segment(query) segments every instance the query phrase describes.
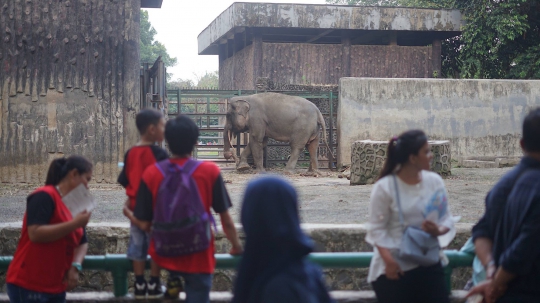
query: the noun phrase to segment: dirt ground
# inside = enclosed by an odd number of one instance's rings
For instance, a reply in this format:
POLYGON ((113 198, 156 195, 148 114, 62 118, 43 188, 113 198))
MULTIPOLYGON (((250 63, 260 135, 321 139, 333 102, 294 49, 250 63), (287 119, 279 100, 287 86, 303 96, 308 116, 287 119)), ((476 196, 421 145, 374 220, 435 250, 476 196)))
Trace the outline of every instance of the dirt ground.
MULTIPOLYGON (((323 223, 346 224, 363 223, 367 220, 369 199, 372 186, 350 186, 348 180, 344 178, 338 178, 338 173, 332 172, 328 176, 320 177, 305 177, 298 174, 284 177, 290 180, 299 192, 300 200, 301 215, 303 223, 323 223)), ((484 211, 484 197, 494 184, 510 168, 482 169, 454 168, 451 176, 445 180, 449 195, 451 211, 454 216, 462 216, 461 223, 475 223, 484 211)), ((91 221, 96 223, 111 222, 127 222, 121 211, 125 198, 124 192, 120 186, 95 184, 90 186, 97 200, 97 206, 92 215, 91 221)), ((15 185, 1 184, 0 189, 0 223, 15 222, 21 221, 24 213, 26 197, 35 186, 31 185, 15 185)), ((223 174, 233 205, 231 212, 235 220, 239 222, 239 214, 243 193, 248 181, 259 176, 251 173, 240 174, 228 169, 224 169, 223 174)), ((280 173, 280 171, 271 171, 271 173, 280 173)))

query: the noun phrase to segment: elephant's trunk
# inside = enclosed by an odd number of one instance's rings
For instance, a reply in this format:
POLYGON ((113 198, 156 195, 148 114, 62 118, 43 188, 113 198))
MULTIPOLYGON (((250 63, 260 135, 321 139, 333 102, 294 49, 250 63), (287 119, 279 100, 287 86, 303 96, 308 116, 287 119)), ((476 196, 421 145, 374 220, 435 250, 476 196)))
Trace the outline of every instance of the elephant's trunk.
POLYGON ((233 157, 233 153, 231 150, 231 144, 230 139, 231 127, 228 121, 227 122, 223 131, 224 147, 224 158, 228 160, 229 159, 232 157, 233 157))

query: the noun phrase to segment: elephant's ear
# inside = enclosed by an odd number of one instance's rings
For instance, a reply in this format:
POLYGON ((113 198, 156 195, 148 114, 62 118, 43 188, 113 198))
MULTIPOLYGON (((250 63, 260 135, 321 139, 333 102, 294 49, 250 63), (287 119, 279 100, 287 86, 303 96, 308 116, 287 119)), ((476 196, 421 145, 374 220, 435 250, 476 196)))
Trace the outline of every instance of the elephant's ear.
POLYGON ((239 115, 246 117, 250 109, 250 105, 248 101, 240 99, 241 100, 237 100, 236 110, 239 115))

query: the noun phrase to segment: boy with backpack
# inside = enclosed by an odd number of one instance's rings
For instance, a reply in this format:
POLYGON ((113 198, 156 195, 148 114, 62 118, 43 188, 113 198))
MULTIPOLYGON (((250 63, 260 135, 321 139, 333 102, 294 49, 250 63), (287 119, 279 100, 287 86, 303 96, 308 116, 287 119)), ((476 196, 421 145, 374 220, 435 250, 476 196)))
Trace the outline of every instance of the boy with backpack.
POLYGON ((214 248, 214 241, 212 229, 213 218, 210 212, 210 208, 219 214, 225 235, 232 245, 231 254, 242 254, 242 248, 232 219, 228 211, 232 205, 221 175, 218 166, 211 162, 200 162, 189 158, 199 136, 198 126, 187 116, 179 116, 167 122, 165 130, 165 138, 173 156, 167 160, 161 161, 147 168, 143 174, 136 201, 134 216, 141 221, 142 228, 152 233, 149 252, 153 260, 161 267, 170 272, 166 296, 170 298, 177 298, 181 287, 180 276, 185 280, 186 303, 208 303, 212 282, 212 275, 215 267, 214 248))
POLYGON ((160 280, 160 269, 155 262, 152 262, 150 279, 147 283, 144 276, 145 267, 150 239, 150 235, 139 227, 140 222, 135 217, 133 213, 136 203, 136 194, 139 188, 140 180, 145 169, 157 162, 168 158, 167 152, 154 144, 159 143, 164 140, 164 133, 165 121, 161 112, 153 109, 143 109, 136 115, 136 125, 140 135, 140 141, 133 147, 126 152, 124 160, 124 166, 122 171, 118 178, 118 182, 126 189, 127 200, 123 210, 124 215, 130 219, 131 225, 127 256, 133 263, 133 268, 135 276, 134 295, 136 299, 153 298, 158 298, 163 296, 163 292, 160 280))

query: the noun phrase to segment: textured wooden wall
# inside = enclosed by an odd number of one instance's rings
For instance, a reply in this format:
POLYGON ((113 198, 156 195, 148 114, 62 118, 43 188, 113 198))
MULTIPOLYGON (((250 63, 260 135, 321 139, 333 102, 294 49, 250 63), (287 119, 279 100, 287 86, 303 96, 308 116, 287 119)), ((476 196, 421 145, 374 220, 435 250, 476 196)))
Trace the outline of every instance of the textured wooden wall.
POLYGON ((315 44, 285 43, 263 43, 263 65, 262 77, 268 77, 277 83, 296 84, 337 84, 341 75, 342 46, 335 44, 331 45, 315 44))
POLYGON ((139 36, 140 0, 1 0, 0 5, 0 96, 1 107, 0 126, 0 178, 2 182, 27 182, 40 183, 44 181, 49 160, 62 155, 81 154, 91 159, 95 166, 94 177, 99 182, 114 182, 118 173, 117 162, 121 160, 126 149, 135 142, 137 136, 134 126, 134 116, 139 106, 139 36))
POLYGON ((219 69, 219 78, 220 82, 219 85, 221 89, 254 89, 253 55, 253 45, 250 45, 239 51, 233 56, 221 62, 219 69))
POLYGON ((395 46, 387 45, 383 46, 379 45, 355 45, 351 47, 351 77, 358 77, 400 78, 433 78, 432 55, 432 51, 431 47, 423 46, 395 46))

